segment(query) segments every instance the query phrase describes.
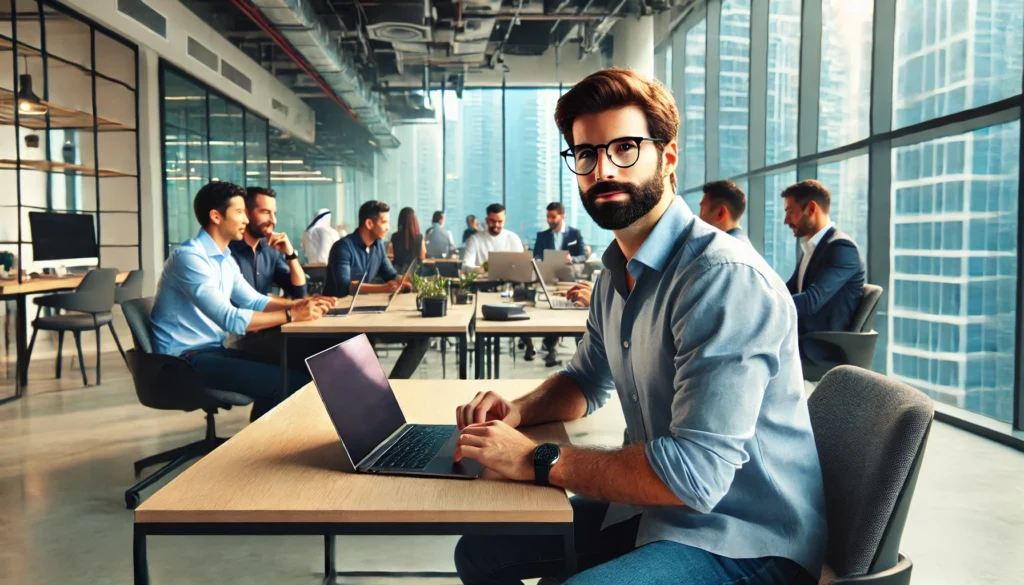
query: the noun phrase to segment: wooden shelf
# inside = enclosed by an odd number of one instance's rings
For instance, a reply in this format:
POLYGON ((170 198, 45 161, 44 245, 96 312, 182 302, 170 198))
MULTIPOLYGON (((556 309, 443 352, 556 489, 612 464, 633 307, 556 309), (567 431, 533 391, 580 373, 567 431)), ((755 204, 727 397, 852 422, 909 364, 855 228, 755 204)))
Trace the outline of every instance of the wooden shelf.
MULTIPOLYGON (((100 178, 115 177, 135 177, 136 175, 108 169, 97 169, 80 165, 51 161, 24 160, 21 160, 21 169, 25 169, 51 173, 56 173, 71 174, 83 176, 95 176, 98 174, 100 178)), ((18 167, 18 161, 9 159, 0 159, 0 169, 16 170, 18 167)))
MULTIPOLYGON (((90 114, 62 107, 46 101, 41 101, 49 108, 48 115, 22 115, 18 117, 19 126, 32 129, 43 130, 47 129, 47 116, 49 116, 49 129, 73 129, 91 131, 94 127, 93 123, 94 117, 90 114)), ((16 94, 12 91, 0 88, 0 125, 14 125, 15 121, 14 112, 16 105, 16 94)), ((102 117, 95 117, 96 129, 102 132, 107 131, 134 131, 135 129, 114 120, 102 117)))

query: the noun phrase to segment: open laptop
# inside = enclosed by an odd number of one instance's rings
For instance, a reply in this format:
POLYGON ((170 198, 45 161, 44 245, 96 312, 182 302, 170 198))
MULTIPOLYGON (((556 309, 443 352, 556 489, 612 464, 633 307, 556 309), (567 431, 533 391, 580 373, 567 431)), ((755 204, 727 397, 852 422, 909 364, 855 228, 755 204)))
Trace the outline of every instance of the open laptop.
POLYGON ((351 472, 427 476, 471 479, 479 476, 484 468, 476 461, 465 459, 455 464, 453 458, 459 434, 456 425, 428 425, 408 424, 391 387, 365 333, 305 359, 308 369, 344 448, 346 470, 351 472))
POLYGON ((539 281, 550 308, 553 310, 589 310, 589 307, 581 306, 563 297, 553 296, 548 289, 536 260, 531 260, 534 271, 539 281))
POLYGON ((492 281, 506 281, 524 283, 532 282, 534 278, 530 264, 533 260, 532 252, 494 252, 488 254, 488 279, 492 281))
MULTIPOLYGON (((329 316, 344 316, 353 313, 384 313, 395 299, 403 290, 401 286, 392 293, 386 304, 380 305, 357 306, 357 302, 363 285, 366 281, 368 270, 359 282, 348 307, 331 309, 327 312, 329 316)), ((405 282, 413 272, 418 262, 418 259, 412 262, 403 276, 400 282, 405 282)))

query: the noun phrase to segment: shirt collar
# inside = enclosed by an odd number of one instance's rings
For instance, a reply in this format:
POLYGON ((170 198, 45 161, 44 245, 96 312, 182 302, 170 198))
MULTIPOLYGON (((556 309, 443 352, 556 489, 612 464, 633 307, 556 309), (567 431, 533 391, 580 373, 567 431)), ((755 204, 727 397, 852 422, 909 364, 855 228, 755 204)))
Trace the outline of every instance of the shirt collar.
POLYGON ((200 229, 196 239, 209 257, 213 258, 220 257, 227 257, 231 255, 230 245, 221 251, 208 232, 204 229, 200 229))
POLYGON ((240 240, 234 240, 230 242, 228 247, 231 252, 236 255, 245 254, 259 256, 264 250, 264 239, 259 239, 254 250, 244 239, 240 240))
POLYGON ((567 233, 568 229, 567 223, 563 221, 562 228, 559 230, 552 230, 553 234, 554 233, 564 234, 567 233))
POLYGON ((810 238, 805 240, 801 241, 801 247, 805 254, 809 256, 816 248, 827 232, 835 226, 835 222, 830 222, 826 226, 810 238))
POLYGON ((637 278, 641 270, 640 264, 661 273, 680 243, 689 237, 694 221, 694 215, 680 197, 676 196, 673 201, 628 265, 625 264, 625 258, 617 242, 613 240, 602 256, 603 263, 613 275, 625 267, 637 278))

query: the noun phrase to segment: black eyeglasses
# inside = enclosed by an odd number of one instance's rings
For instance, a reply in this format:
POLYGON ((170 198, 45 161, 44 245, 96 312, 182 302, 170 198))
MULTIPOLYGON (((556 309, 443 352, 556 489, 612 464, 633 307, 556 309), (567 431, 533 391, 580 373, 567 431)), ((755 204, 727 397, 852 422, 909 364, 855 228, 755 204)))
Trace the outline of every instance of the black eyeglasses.
POLYGON ((634 165, 638 161, 641 144, 645 141, 657 143, 666 143, 664 139, 644 137, 621 137, 604 144, 598 145, 582 144, 571 147, 560 153, 569 168, 574 174, 583 176, 592 173, 597 166, 598 158, 598 149, 604 148, 608 159, 619 168, 628 168, 634 165))

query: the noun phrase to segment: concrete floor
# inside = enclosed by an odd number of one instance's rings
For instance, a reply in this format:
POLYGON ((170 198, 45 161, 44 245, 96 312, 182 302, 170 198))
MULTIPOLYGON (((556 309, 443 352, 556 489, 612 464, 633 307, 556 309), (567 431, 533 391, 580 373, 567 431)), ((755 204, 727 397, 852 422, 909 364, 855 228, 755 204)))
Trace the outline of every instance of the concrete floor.
MULTIPOLYGON (((120 355, 104 352, 104 385, 83 388, 77 371, 66 360, 64 380, 53 380, 53 356, 49 341, 42 339, 32 364, 28 397, 0 407, 0 585, 26 585, 64 583, 131 583, 131 513, 123 507, 123 490, 133 482, 132 461, 199 438, 204 424, 200 414, 152 411, 139 405, 120 355)), ((935 585, 1024 583, 1024 454, 936 422, 901 548, 914 562, 914 583, 935 585)), ((151 537, 148 551, 153 584, 264 583, 305 585, 319 583, 322 573, 322 539, 315 537, 151 537)), ((338 537, 339 570, 452 571, 453 537, 338 537)), ((502 363, 503 378, 540 378, 552 372, 540 362, 512 361, 505 356, 502 363)), ((622 415, 613 405, 599 413, 609 431, 582 440, 613 445, 621 436, 622 415)), ((218 416, 220 434, 229 435, 244 426, 248 413, 237 409, 218 416)), ((454 583, 453 579, 415 579, 343 578, 338 583, 454 583)), ((419 375, 440 378, 440 355, 431 351, 419 375)), ((94 375, 95 343, 85 343, 90 380, 94 375)), ((399 352, 393 351, 381 358, 388 370, 399 352)), ((455 375, 453 353, 449 353, 448 374, 455 375)), ((103 348, 114 350, 108 333, 103 348)))

